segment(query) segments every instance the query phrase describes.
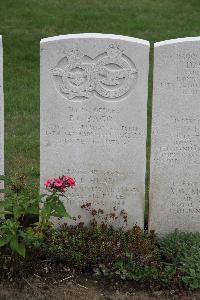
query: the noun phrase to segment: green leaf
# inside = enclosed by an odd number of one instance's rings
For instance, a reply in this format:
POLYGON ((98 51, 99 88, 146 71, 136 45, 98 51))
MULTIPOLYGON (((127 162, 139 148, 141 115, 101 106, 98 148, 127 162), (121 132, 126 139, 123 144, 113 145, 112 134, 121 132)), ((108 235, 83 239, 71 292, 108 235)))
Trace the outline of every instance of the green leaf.
POLYGON ((1 239, 0 242, 0 247, 2 247, 7 244, 9 243, 9 239, 1 239))
POLYGON ((11 238, 13 239, 10 240, 10 246, 12 250, 16 251, 16 249, 18 246, 18 237, 15 236, 11 238))
POLYGON ((66 210, 65 206, 64 205, 61 201, 56 199, 55 203, 54 200, 51 204, 52 210, 51 215, 55 217, 67 217, 69 218, 70 216, 66 210))
POLYGON ((24 244, 20 243, 19 242, 18 247, 16 251, 18 252, 19 256, 20 255, 25 258, 26 254, 26 249, 24 244))
POLYGON ((25 257, 26 253, 26 249, 24 245, 24 244, 18 242, 18 238, 17 237, 13 237, 10 242, 10 246, 12 250, 17 252, 17 253, 23 257, 25 257))
POLYGON ((4 211, 0 211, 0 214, 3 215, 7 214, 12 215, 13 215, 13 212, 5 210, 4 211))
POLYGON ((12 210, 13 206, 13 204, 12 204, 8 201, 1 201, 0 199, 0 209, 3 209, 12 210))
POLYGON ((14 218, 17 219, 18 219, 22 216, 24 215, 24 211, 22 207, 18 206, 14 207, 13 208, 14 218))

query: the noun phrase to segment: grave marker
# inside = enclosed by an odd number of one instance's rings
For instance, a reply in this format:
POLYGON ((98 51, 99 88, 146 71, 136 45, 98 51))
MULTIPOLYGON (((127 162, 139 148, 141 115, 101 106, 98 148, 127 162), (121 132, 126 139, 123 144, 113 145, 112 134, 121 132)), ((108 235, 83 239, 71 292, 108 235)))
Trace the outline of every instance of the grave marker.
MULTIPOLYGON (((96 34, 78 34, 48 38, 41 40, 41 162, 40 166, 41 176, 41 189, 46 178, 62 175, 69 175, 75 177, 77 185, 70 193, 69 198, 65 203, 67 208, 71 215, 76 217, 78 221, 88 223, 90 217, 87 211, 80 208, 81 204, 91 203, 93 209, 103 209, 106 215, 112 213, 114 207, 118 216, 123 209, 128 215, 128 226, 136 224, 143 226, 144 216, 146 153, 146 134, 148 79, 149 53, 149 42, 134 38, 114 35, 96 34)), ((123 221, 122 215, 117 221, 118 227, 123 221)))
POLYGON ((160 42, 155 44, 154 57, 154 80, 152 130, 151 169, 150 202, 150 228, 161 234, 170 232, 177 228, 180 230, 191 231, 200 231, 200 37, 194 38, 184 38, 160 42))

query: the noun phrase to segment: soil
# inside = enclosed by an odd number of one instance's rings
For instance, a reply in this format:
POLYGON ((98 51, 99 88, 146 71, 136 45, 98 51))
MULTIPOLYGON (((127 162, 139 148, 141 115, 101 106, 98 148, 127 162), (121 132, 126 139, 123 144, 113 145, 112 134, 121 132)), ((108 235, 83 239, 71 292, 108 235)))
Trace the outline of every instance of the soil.
POLYGON ((127 287, 123 290, 119 290, 111 288, 106 288, 97 280, 85 278, 84 277, 80 278, 80 276, 70 275, 62 279, 53 281, 52 277, 50 281, 48 278, 41 278, 34 274, 31 278, 27 279, 25 278, 18 283, 14 282, 2 282, 0 285, 0 299, 4 300, 11 299, 15 300, 34 299, 39 299, 44 300, 48 299, 61 300, 78 300, 76 299, 85 300, 87 299, 92 300, 146 300, 174 299, 193 300, 200 299, 200 293, 188 294, 185 293, 173 295, 174 294, 164 291, 149 292, 147 291, 139 291, 133 288, 127 287))
POLYGON ((47 283, 46 281, 39 278, 33 278, 29 281, 25 279, 21 286, 14 284, 8 284, 2 283, 0 286, 0 299, 14 299, 18 300, 27 299, 51 299, 60 300, 64 299, 68 300, 83 299, 91 299, 97 300, 110 299, 121 299, 125 300, 132 299, 159 299, 159 297, 155 297, 149 298, 148 293, 142 292, 120 292, 116 291, 114 292, 106 291, 101 287, 94 281, 85 281, 83 286, 82 279, 80 284, 79 281, 68 279, 68 277, 61 282, 47 283))
POLYGON ((51 264, 42 262, 40 266, 37 266, 38 272, 34 270, 34 273, 30 274, 25 270, 19 271, 19 276, 12 270, 7 270, 6 279, 2 278, 0 281, 0 300, 13 300, 35 299, 46 300, 52 299, 57 300, 78 300, 76 299, 85 300, 87 299, 92 300, 135 300, 174 299, 193 300, 200 299, 200 293, 195 293, 171 291, 165 291, 145 289, 145 286, 137 286, 132 283, 133 282, 112 280, 102 277, 87 273, 76 273, 78 272, 60 265, 60 273, 57 267, 51 264), (21 274, 24 271, 24 276, 21 274))
POLYGON ((45 259, 35 254, 22 259, 18 256, 0 253, 0 300, 13 300, 35 299, 46 300, 52 299, 55 300, 84 300, 88 299, 91 300, 128 300, 167 299, 200 300, 200 292, 191 293, 186 291, 159 290, 159 287, 148 287, 135 284, 133 282, 116 279, 109 279, 108 277, 96 275, 91 272, 81 272, 76 269, 71 269, 63 263, 45 259))

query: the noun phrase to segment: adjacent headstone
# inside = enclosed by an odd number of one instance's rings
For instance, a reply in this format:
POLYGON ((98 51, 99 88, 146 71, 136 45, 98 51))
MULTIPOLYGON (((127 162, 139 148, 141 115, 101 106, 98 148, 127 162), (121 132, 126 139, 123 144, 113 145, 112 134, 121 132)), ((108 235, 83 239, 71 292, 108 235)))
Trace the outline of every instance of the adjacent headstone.
POLYGON ((136 224, 143 226, 144 218, 146 153, 147 94, 148 90, 149 42, 129 37, 101 34, 78 34, 48 38, 41 40, 41 162, 40 166, 41 176, 41 189, 46 179, 62 175, 70 175, 76 179, 77 185, 70 193, 65 203, 68 211, 78 221, 87 224, 90 219, 89 213, 81 208, 82 204, 90 203, 93 210, 104 210, 104 217, 100 214, 100 222, 106 216, 111 219, 115 216, 119 217, 115 223, 119 226, 123 220, 122 215, 128 213, 128 226, 136 224))
MULTIPOLYGON (((2 36, 0 36, 0 175, 4 175, 4 103, 3 86, 3 49, 2 40, 2 36)), ((0 180, 0 188, 3 188, 3 184, 0 180)))
POLYGON ((172 231, 176 229, 195 232, 200 230, 200 37, 194 38, 184 38, 160 42, 155 44, 154 57, 154 80, 153 103, 152 128, 151 169, 150 202, 150 228, 160 234, 164 234, 172 231))

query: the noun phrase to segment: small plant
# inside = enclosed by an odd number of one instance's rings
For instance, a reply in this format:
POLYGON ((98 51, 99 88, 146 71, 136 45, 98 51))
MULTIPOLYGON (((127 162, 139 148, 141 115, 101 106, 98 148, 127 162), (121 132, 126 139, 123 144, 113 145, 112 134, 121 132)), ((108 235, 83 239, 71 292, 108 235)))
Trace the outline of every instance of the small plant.
MULTIPOLYGON (((159 241, 160 247, 160 251, 162 256, 162 260, 165 261, 165 265, 168 269, 176 270, 176 275, 173 279, 173 281, 176 280, 176 286, 179 281, 179 286, 183 286, 191 289, 195 289, 200 288, 200 233, 190 233, 180 232, 177 230, 172 233, 167 235, 166 237, 159 241)), ((166 269, 164 273, 166 274, 166 269)))
MULTIPOLYGON (((89 268, 97 273, 110 274, 108 275, 117 274, 123 278, 123 272, 128 272, 133 275, 132 266, 135 266, 135 270, 140 268, 142 273, 142 268, 147 268, 156 265, 159 258, 159 252, 154 240, 154 236, 143 232, 138 226, 134 226, 132 229, 125 231, 121 228, 115 229, 110 225, 104 223, 98 224, 93 218, 88 226, 81 226, 78 224, 72 227, 65 224, 58 229, 51 228, 46 232, 44 242, 44 249, 47 256, 55 259, 64 261, 68 264, 83 270, 89 268), (123 265, 124 269, 120 265, 120 261, 123 265)), ((132 275, 128 276, 131 278, 132 275)))
POLYGON ((35 186, 28 186, 25 181, 25 176, 21 176, 14 179, 6 178, 8 177, 1 176, 4 180, 6 187, 1 193, 2 198, 0 202, 0 214, 5 216, 5 218, 12 218, 19 221, 23 226, 24 217, 28 215, 38 215, 39 201, 39 196, 35 186))
POLYGON ((20 242, 22 235, 22 229, 19 222, 13 218, 2 221, 2 223, 0 223, 0 247, 7 245, 9 245, 11 249, 11 250, 16 252, 20 255, 24 257, 26 252, 25 245, 21 242, 20 242))
POLYGON ((71 187, 72 189, 75 185, 75 180, 71 177, 62 175, 61 177, 52 179, 48 179, 44 184, 48 192, 48 193, 41 195, 41 202, 42 206, 40 212, 41 221, 40 222, 42 226, 48 226, 51 217, 60 217, 60 218, 64 217, 71 218, 71 217, 67 211, 62 201, 61 200, 62 197, 67 197, 65 194, 67 188, 71 187))
MULTIPOLYGON (((38 216, 38 210, 39 198, 37 194, 35 193, 35 189, 26 185, 25 180, 25 176, 21 176, 13 179, 7 177, 1 176, 1 179, 4 179, 4 183, 6 184, 6 188, 1 191, 5 195, 1 194, 2 198, 0 202, 0 218, 1 216, 0 225, 0 247, 7 245, 9 245, 12 251, 16 252, 20 255, 24 257, 26 251, 25 246, 22 241, 23 232, 26 225, 30 223, 30 220, 28 216, 38 216)), ((39 217, 34 218, 30 217, 33 222, 39 217)))
MULTIPOLYGON (((40 196, 36 186, 27 184, 24 175, 12 180, 5 178, 6 188, 3 192, 4 196, 0 197, 0 245, 0 254, 9 248, 24 258, 28 249, 29 259, 31 259, 30 253, 34 254, 33 259, 37 256, 53 261, 61 262, 69 267, 90 271, 98 275, 131 280, 149 286, 153 286, 178 290, 185 288, 190 289, 200 289, 200 233, 187 233, 176 231, 164 237, 158 239, 153 232, 147 233, 135 225, 130 230, 127 225, 128 216, 125 210, 119 211, 114 207, 112 212, 106 214, 103 209, 94 209, 91 203, 85 203, 81 207, 91 215, 91 222, 85 227, 81 215, 76 218, 76 226, 68 226, 67 223, 58 228, 51 227, 51 217, 61 217, 71 218, 64 205, 62 200, 66 195, 66 189, 75 187, 75 181, 72 177, 66 176, 50 179, 45 182, 46 193, 40 196), (115 221, 122 226, 118 229, 114 229, 115 221)), ((19 258, 13 255, 13 259, 17 262, 19 258)), ((4 264, 4 256, 0 256, 4 264)))
POLYGON ((30 240, 34 241, 41 237, 42 230, 50 225, 50 219, 52 216, 57 217, 70 217, 61 200, 61 197, 66 197, 65 195, 66 189, 75 185, 75 181, 72 177, 66 176, 58 177, 60 178, 49 179, 44 183, 48 193, 40 196, 36 188, 30 187, 25 184, 25 177, 21 176, 15 180, 12 180, 6 177, 3 177, 6 187, 4 191, 4 196, 0 202, 0 215, 2 218, 0 221, 0 247, 7 245, 9 245, 12 251, 16 252, 20 255, 24 257, 26 252, 25 244, 30 240), (38 209, 40 205, 42 209, 38 209))

